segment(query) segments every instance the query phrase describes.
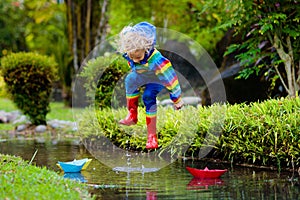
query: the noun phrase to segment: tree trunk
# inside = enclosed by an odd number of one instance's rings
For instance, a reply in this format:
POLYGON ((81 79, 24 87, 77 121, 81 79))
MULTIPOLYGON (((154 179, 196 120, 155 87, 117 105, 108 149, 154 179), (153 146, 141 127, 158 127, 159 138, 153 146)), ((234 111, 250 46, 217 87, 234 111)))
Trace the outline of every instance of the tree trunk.
POLYGON ((281 78, 281 80, 287 91, 289 96, 294 97, 296 96, 296 78, 294 65, 293 60, 293 53, 291 44, 290 39, 289 37, 286 38, 288 47, 288 53, 285 52, 280 39, 278 37, 276 33, 275 32, 274 39, 274 46, 279 56, 284 63, 285 70, 287 78, 287 85, 284 81, 281 75, 279 74, 278 74, 281 78))
POLYGON ((296 90, 299 91, 300 89, 300 60, 296 69, 298 69, 297 76, 298 77, 296 81, 297 86, 296 90))
MULTIPOLYGON (((108 21, 106 17, 106 13, 108 5, 108 0, 103 0, 102 7, 101 9, 99 1, 93 0, 80 1, 78 0, 66 0, 67 12, 68 32, 69 48, 72 53, 73 63, 73 73, 77 73, 81 64, 91 51, 95 47, 92 45, 97 44, 97 41, 104 41, 106 34, 106 29, 108 21)), ((67 89, 64 91, 70 91, 70 93, 65 94, 65 98, 71 100, 71 95, 71 90, 67 89)), ((74 77, 74 74, 69 74, 65 76, 74 77)), ((71 88, 71 85, 66 86, 71 88)))
POLYGON ((95 48, 94 56, 99 55, 99 51, 101 48, 101 44, 105 41, 106 37, 106 31, 108 20, 106 15, 105 15, 106 13, 109 1, 110 0, 103 0, 102 8, 101 11, 101 15, 98 26, 97 31, 96 30, 97 34, 95 40, 95 44, 96 50, 95 48))
POLYGON ((91 48, 90 41, 90 34, 91 30, 90 26, 91 20, 91 14, 92 10, 91 6, 92 2, 91 1, 93 0, 87 0, 87 9, 85 29, 86 30, 85 47, 85 54, 86 56, 89 52, 91 48))

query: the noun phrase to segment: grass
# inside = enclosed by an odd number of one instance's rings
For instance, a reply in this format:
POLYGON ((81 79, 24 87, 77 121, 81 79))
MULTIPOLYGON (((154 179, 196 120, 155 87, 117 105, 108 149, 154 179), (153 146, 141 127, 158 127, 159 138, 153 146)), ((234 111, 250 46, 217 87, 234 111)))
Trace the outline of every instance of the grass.
POLYGON ((73 180, 64 178, 56 173, 45 168, 38 167, 31 165, 26 161, 22 160, 20 157, 5 155, 0 154, 0 175, 0 184, 2 189, 0 191, 0 199, 75 199, 92 199, 88 191, 87 185, 81 183, 73 180))
MULTIPOLYGON (((47 115, 47 120, 56 119, 61 120, 74 121, 73 114, 73 109, 69 107, 66 107, 63 102, 51 102, 50 105, 51 110, 50 111, 47 115)), ((74 111, 75 113, 77 109, 74 109, 74 111)))
POLYGON ((7 98, 0 98, 0 110, 4 110, 4 111, 8 112, 12 111, 17 110, 16 106, 14 105, 12 101, 7 98))
MULTIPOLYGON (((47 120, 56 119, 63 120, 74 121, 73 118, 73 109, 69 107, 66 107, 63 102, 50 102, 50 111, 47 115, 47 120)), ((6 98, 0 98, 0 110, 5 110, 3 111, 9 112, 13 111, 18 110, 18 109, 10 99, 6 98)), ((75 111, 76 113, 76 108, 75 111)))
MULTIPOLYGON (((261 102, 254 102, 249 104, 221 105, 215 104, 211 106, 207 107, 190 108, 186 107, 179 112, 166 108, 158 108, 158 136, 159 144, 163 151, 166 150, 172 153, 181 155, 182 149, 185 145, 190 144, 184 156, 197 156, 204 149, 211 149, 211 157, 235 163, 243 163, 267 166, 277 166, 279 171, 281 168, 287 168, 298 169, 300 165, 300 146, 299 142, 300 138, 300 98, 282 98, 280 99, 271 99, 261 102), (172 149, 167 148, 169 144, 174 144, 172 149)), ((124 149, 145 150, 146 134, 138 134, 145 133, 145 118, 143 110, 139 110, 139 123, 135 126, 125 127, 121 127, 116 124, 116 119, 120 119, 125 116, 127 111, 120 109, 113 112, 109 109, 103 109, 96 112, 98 120, 94 120, 96 111, 86 112, 78 124, 82 134, 89 136, 94 136, 103 135, 110 139, 116 145, 124 149)))
MULTIPOLYGON (((75 112, 80 109, 73 109, 69 107, 66 107, 63 102, 51 102, 50 105, 50 111, 47 115, 47 121, 50 120, 57 119, 59 120, 74 121, 73 114, 73 112, 75 112)), ((18 109, 10 99, 6 98, 0 98, 0 110, 2 110, 8 112, 14 111, 18 109)), ((7 124, 0 124, 0 131, 3 131, 14 130, 16 125, 9 123, 7 124)))

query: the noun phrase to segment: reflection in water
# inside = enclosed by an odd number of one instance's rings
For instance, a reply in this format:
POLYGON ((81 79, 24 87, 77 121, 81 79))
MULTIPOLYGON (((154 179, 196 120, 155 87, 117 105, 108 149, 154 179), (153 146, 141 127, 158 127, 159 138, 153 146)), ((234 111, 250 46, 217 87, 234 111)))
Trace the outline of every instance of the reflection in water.
POLYGON ((138 172, 143 173, 156 172, 160 169, 156 168, 152 168, 136 167, 117 167, 113 168, 114 171, 125 172, 138 172))
POLYGON ((81 158, 81 153, 88 153, 86 149, 81 145, 79 145, 80 141, 79 139, 54 138, 40 137, 30 138, 22 137, 11 139, 0 143, 0 153, 7 154, 16 155, 20 156, 24 159, 30 161, 34 154, 37 149, 39 151, 34 158, 33 163, 39 166, 45 166, 50 169, 56 170, 60 169, 56 165, 57 161, 59 160, 63 161, 67 161, 81 158))
POLYGON ((87 182, 87 181, 84 177, 80 172, 75 172, 77 173, 64 173, 63 177, 66 178, 81 182, 87 182))
POLYGON ((157 200, 157 192, 155 191, 146 191, 146 200, 157 200))
POLYGON ((273 171, 263 171, 258 169, 233 167, 212 163, 185 161, 179 160, 159 170, 155 171, 155 167, 148 167, 131 170, 134 166, 131 159, 125 156, 126 162, 115 170, 103 164, 96 159, 86 150, 85 146, 80 144, 78 140, 54 139, 37 139, 30 140, 23 138, 24 139, 5 140, 1 140, 0 145, 0 153, 18 155, 29 161, 38 148, 38 152, 33 161, 33 163, 39 166, 43 166, 56 171, 64 177, 80 181, 91 186, 90 193, 97 195, 98 199, 112 200, 121 199, 192 199, 211 199, 215 200, 222 199, 286 199, 299 199, 300 194, 299 177, 292 177, 292 173, 283 173, 279 174, 273 171), (80 173, 72 174, 62 174, 56 165, 58 160, 66 161, 83 158, 94 158, 88 168, 80 173), (215 168, 227 168, 228 172, 224 174, 221 178, 212 180, 194 179, 190 173, 184 167, 190 166, 201 169, 207 166, 212 169, 215 168), (144 173, 145 168, 147 170, 151 169, 156 172, 144 173))
POLYGON ((158 151, 153 151, 150 153, 129 151, 119 148, 111 144, 111 142, 108 138, 101 136, 97 137, 85 138, 82 141, 91 154, 101 162, 111 168, 113 168, 117 171, 129 171, 127 170, 134 171, 135 168, 139 172, 145 168, 148 169, 156 171, 163 167, 164 167, 171 163, 174 157, 167 155, 158 151), (131 169, 127 169, 128 165, 128 159, 130 159, 130 165, 131 169))
POLYGON ((219 185, 223 185, 224 181, 219 178, 193 178, 187 185, 187 189, 190 190, 208 190, 209 188, 209 186, 219 185))
MULTIPOLYGON (((115 171, 122 172, 129 172, 127 173, 134 172, 138 172, 143 173, 154 172, 159 171, 160 168, 153 168, 145 167, 141 161, 140 163, 141 167, 134 166, 133 168, 132 163, 132 159, 131 154, 127 152, 125 155, 126 159, 126 166, 116 167, 111 168, 115 171)), ((145 158, 144 161, 147 161, 145 158)), ((135 159, 136 161, 136 158, 135 159)))

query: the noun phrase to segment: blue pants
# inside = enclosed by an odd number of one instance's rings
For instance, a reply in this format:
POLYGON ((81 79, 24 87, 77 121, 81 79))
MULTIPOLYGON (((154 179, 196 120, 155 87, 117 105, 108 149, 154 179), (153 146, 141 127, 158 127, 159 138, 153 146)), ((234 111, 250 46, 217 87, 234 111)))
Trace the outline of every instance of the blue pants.
POLYGON ((127 98, 131 98, 137 96, 141 95, 140 94, 139 88, 143 86, 145 87, 144 92, 142 98, 146 108, 146 116, 155 116, 157 112, 157 108, 156 99, 158 94, 164 87, 156 76, 153 72, 142 73, 138 73, 134 71, 128 74, 125 79, 126 96, 127 98))

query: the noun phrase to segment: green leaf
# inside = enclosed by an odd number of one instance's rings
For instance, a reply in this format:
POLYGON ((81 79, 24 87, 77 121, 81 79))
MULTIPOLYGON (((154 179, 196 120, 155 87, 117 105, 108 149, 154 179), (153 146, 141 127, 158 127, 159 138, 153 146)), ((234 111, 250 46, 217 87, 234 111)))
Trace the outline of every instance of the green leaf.
POLYGON ((238 44, 231 44, 227 49, 227 50, 224 54, 224 56, 226 56, 230 54, 235 52, 236 51, 240 49, 240 45, 238 44))

